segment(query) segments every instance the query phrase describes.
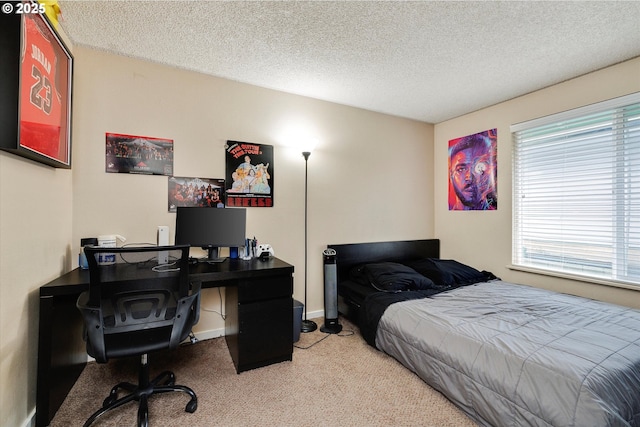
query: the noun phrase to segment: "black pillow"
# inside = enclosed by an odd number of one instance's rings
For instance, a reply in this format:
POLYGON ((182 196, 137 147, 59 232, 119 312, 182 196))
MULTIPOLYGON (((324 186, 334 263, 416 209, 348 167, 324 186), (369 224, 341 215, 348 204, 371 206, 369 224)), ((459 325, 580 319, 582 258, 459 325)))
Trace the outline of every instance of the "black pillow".
POLYGON ((445 287, 457 287, 485 281, 496 278, 493 274, 486 272, 482 272, 474 268, 454 260, 449 260, 433 258, 419 259, 421 260, 410 261, 405 264, 429 278, 438 286, 445 287))
POLYGON ((449 288, 455 286, 455 281, 453 277, 449 272, 441 270, 438 265, 429 258, 414 260, 405 262, 405 264, 434 282, 437 287, 444 288, 449 288))
POLYGON ((405 265, 393 262, 382 262, 361 265, 354 268, 350 273, 351 279, 363 284, 372 286, 378 290, 388 292, 394 292, 410 290, 419 290, 434 289, 435 285, 430 279, 420 274, 411 268, 405 265))

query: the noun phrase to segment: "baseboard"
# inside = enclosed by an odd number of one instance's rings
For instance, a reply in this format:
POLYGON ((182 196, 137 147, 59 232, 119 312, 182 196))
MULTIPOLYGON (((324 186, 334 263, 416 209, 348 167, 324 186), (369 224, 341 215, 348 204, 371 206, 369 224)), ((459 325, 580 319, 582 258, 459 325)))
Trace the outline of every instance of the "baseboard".
MULTIPOLYGON (((198 341, 212 339, 220 337, 225 335, 224 328, 215 329, 200 331, 194 334, 198 341)), ((316 311, 307 313, 307 319, 313 319, 325 316, 324 315, 324 310, 320 310, 316 311)))
MULTIPOLYGON (((324 310, 316 310, 318 311, 308 312, 307 313, 307 319, 316 319, 322 317, 324 317, 324 310)), ((304 312, 303 315, 304 317, 304 312)))
POLYGON ((224 328, 218 328, 220 329, 215 329, 202 331, 198 331, 198 332, 194 334, 197 340, 205 340, 217 338, 225 335, 224 332, 224 328))
POLYGON ((30 413, 27 418, 22 425, 22 427, 35 427, 36 424, 35 419, 36 415, 36 411, 35 406, 34 408, 30 413))

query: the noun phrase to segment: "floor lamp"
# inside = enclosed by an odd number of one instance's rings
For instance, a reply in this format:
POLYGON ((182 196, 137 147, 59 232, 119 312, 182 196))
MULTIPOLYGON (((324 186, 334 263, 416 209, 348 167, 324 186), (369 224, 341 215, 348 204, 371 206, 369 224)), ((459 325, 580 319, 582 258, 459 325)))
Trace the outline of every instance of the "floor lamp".
POLYGON ((304 250, 305 266, 304 270, 305 272, 304 285, 305 289, 304 302, 304 319, 301 325, 301 332, 305 333, 313 331, 317 329, 317 324, 312 321, 307 319, 307 245, 307 193, 308 195, 307 186, 308 179, 307 176, 307 171, 308 159, 311 153, 308 151, 304 151, 302 154, 305 160, 305 189, 304 193, 305 197, 304 220, 304 250))

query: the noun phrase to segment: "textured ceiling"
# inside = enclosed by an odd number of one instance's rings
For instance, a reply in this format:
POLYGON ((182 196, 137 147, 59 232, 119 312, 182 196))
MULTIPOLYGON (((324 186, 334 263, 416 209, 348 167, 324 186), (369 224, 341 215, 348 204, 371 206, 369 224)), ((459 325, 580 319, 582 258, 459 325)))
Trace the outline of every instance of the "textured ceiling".
POLYGON ((438 123, 640 55, 640 2, 605 1, 509 2, 385 1, 63 1, 61 25, 74 43, 264 87, 432 123, 438 123))

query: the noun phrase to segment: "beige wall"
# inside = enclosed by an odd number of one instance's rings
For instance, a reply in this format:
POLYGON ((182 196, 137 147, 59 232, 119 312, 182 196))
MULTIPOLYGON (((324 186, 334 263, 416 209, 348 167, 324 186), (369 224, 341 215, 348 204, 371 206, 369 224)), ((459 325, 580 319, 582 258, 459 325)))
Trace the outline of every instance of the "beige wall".
POLYGON ((35 405, 36 370, 37 360, 39 287, 68 270, 72 264, 71 246, 72 224, 72 171, 52 168, 0 151, 0 385, 0 426, 21 426, 35 405))
POLYGON ((442 256, 465 261, 481 269, 487 270, 506 280, 589 297, 640 308, 640 292, 631 290, 555 278, 510 270, 506 267, 511 263, 511 237, 512 189, 511 160, 512 155, 510 125, 574 108, 640 91, 640 58, 626 62, 461 117, 437 124, 434 135, 434 173, 435 191, 434 208, 436 236, 442 240, 442 256), (448 140, 494 128, 498 128, 498 211, 449 211, 447 203, 447 156, 448 140))

